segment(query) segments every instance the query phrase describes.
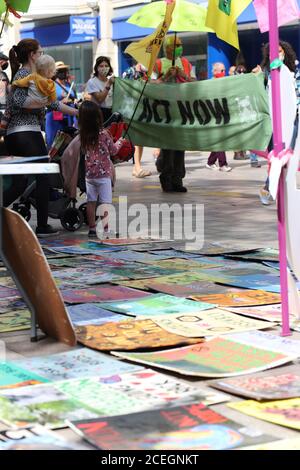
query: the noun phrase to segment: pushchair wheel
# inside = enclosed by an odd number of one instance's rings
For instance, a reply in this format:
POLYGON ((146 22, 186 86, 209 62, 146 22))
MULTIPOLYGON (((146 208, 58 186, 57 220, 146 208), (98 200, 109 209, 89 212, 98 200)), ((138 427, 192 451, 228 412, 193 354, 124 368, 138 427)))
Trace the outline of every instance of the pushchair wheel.
MULTIPOLYGON (((81 210, 81 212, 83 216, 83 220, 86 225, 88 225, 87 214, 87 210, 86 212, 87 207, 87 203, 85 203, 81 204, 78 208, 80 212, 81 210)), ((95 215, 95 220, 97 221, 98 219, 97 212, 95 215)), ((96 208, 96 213, 97 211, 97 206, 96 208)))
POLYGON ((27 205, 19 203, 14 203, 12 209, 13 207, 13 210, 21 215, 27 222, 29 221, 31 217, 31 213, 30 209, 27 205))
POLYGON ((67 208, 67 209, 63 211, 60 217, 61 223, 64 229, 65 229, 72 232, 78 230, 82 225, 84 221, 84 218, 82 213, 79 209, 75 208, 67 208))

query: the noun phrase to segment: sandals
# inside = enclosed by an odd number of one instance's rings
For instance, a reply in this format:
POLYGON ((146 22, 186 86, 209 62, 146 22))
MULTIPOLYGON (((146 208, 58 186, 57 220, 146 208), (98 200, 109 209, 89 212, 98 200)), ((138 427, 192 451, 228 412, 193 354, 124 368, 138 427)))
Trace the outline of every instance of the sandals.
POLYGON ((132 173, 133 176, 137 178, 143 178, 151 175, 152 174, 151 171, 147 171, 147 170, 140 169, 138 172, 134 169, 132 173))

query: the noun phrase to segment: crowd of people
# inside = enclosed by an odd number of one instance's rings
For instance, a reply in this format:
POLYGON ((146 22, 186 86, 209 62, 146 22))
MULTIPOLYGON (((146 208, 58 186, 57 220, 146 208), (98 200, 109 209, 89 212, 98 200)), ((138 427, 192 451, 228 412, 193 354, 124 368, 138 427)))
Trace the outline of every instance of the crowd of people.
MULTIPOLYGON (((1 121, 0 126, 4 139, 6 151, 10 155, 26 157, 47 155, 58 131, 72 127, 79 127, 79 133, 85 156, 87 196, 87 215, 89 226, 89 236, 96 236, 95 221, 95 210, 97 202, 109 205, 112 201, 112 177, 114 172, 110 157, 115 154, 122 145, 123 138, 114 143, 109 133, 104 130, 102 125, 112 116, 114 74, 110 59, 104 56, 97 57, 92 76, 87 82, 82 104, 78 107, 75 85, 70 79, 70 67, 62 61, 55 62, 52 57, 44 53, 38 41, 34 39, 23 39, 9 51, 9 58, 0 52, 0 109, 1 121), (5 71, 9 63, 11 68, 11 78, 10 82, 5 71)), ((176 35, 169 35, 164 41, 162 58, 157 59, 151 79, 152 83, 181 83, 196 81, 191 63, 184 57, 181 39, 176 35)), ((173 149, 154 149, 155 160, 163 192, 186 192, 187 188, 183 184, 185 173, 185 151, 173 149)), ((47 175, 37 175, 36 180, 37 236, 41 237, 55 234, 56 230, 48 224, 48 211, 49 183, 47 175)), ((279 58, 295 76, 296 90, 299 100, 299 74, 295 53, 289 43, 280 41, 279 58)), ((206 165, 208 169, 230 172, 232 168, 228 165, 225 151, 211 152, 206 165)), ((143 147, 136 145, 132 177, 144 178, 152 174, 142 168, 143 147)), ((147 71, 142 64, 135 64, 123 73, 123 78, 133 80, 148 80, 147 71)), ((251 71, 255 73, 264 72, 265 82, 267 88, 270 71, 269 46, 265 45, 263 49, 263 59, 261 64, 251 71)), ((251 167, 260 167, 257 154, 236 150, 233 159, 240 160, 250 159, 251 167)), ((236 64, 229 68, 228 75, 239 75, 248 72, 244 61, 237 60, 236 64)), ((219 62, 213 64, 213 79, 226 77, 226 69, 223 63, 219 62)), ((267 205, 270 201, 268 179, 260 193, 262 203, 267 205)), ((102 213, 104 233, 108 232, 107 214, 107 210, 102 213)))

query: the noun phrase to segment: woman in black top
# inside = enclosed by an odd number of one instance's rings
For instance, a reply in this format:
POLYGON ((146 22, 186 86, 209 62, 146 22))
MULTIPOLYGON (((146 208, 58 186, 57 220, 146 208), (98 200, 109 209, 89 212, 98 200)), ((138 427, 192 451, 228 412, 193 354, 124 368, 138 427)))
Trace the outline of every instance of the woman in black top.
MULTIPOLYGON (((16 156, 42 156, 47 155, 47 151, 41 129, 44 118, 44 111, 47 104, 47 98, 33 99, 28 97, 28 88, 22 88, 18 87, 13 89, 8 98, 8 112, 9 120, 6 137, 6 143, 9 154, 16 156)), ((27 76, 35 71, 35 62, 43 53, 39 42, 34 39, 23 39, 15 46, 10 50, 9 56, 12 72, 12 80, 16 80, 27 76)), ((49 184, 47 175, 39 175, 35 178, 37 183, 36 190, 37 224, 36 231, 37 236, 44 237, 58 233, 48 223, 48 212, 49 184)), ((77 115, 78 111, 57 101, 51 105, 51 109, 61 111, 66 114, 77 115)))

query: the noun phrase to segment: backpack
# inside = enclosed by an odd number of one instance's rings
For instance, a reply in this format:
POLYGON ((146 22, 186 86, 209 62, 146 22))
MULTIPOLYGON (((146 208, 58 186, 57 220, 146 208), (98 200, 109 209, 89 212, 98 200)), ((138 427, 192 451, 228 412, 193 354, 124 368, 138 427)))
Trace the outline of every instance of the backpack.
MULTIPOLYGON (((111 157, 111 159, 114 164, 126 162, 130 160, 134 157, 134 151, 135 149, 127 133, 127 136, 117 154, 111 157)), ((106 128, 110 133, 112 137, 114 142, 115 142, 121 137, 123 133, 127 128, 127 124, 123 122, 113 122, 110 126, 106 128)))

